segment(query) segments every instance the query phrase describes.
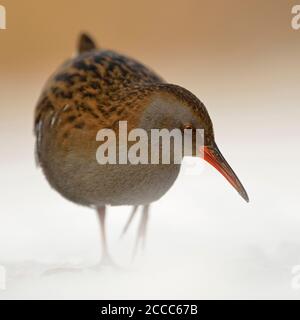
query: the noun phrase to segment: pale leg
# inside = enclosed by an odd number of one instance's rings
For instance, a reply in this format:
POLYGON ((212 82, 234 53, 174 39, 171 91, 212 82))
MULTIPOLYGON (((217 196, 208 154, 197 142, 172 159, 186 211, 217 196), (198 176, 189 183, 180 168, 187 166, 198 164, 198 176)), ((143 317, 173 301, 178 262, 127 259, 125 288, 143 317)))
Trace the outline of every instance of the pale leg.
POLYGON ((104 206, 100 206, 102 207, 97 207, 97 214, 99 219, 101 235, 102 255, 101 262, 100 260, 100 265, 114 265, 114 264, 109 254, 107 244, 107 240, 105 224, 106 212, 106 207, 104 206))
POLYGON ((146 236, 147 228, 149 217, 149 209, 150 205, 144 205, 143 208, 142 215, 139 227, 137 236, 133 253, 133 258, 134 258, 138 250, 139 244, 141 244, 143 250, 145 248, 146 240, 146 236))

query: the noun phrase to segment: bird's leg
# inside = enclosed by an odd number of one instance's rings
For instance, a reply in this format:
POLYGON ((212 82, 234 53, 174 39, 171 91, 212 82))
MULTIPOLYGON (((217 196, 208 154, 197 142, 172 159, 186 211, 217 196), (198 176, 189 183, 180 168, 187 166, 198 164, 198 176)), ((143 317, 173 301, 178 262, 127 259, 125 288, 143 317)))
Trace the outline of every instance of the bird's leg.
POLYGON ((121 239, 124 236, 128 229, 128 228, 130 225, 138 209, 138 206, 133 206, 133 208, 129 218, 125 226, 124 227, 120 237, 121 239))
MULTIPOLYGON (((102 255, 100 262, 95 265, 91 267, 91 269, 97 271, 102 270, 103 267, 110 266, 115 268, 119 268, 118 267, 114 262, 110 256, 108 251, 106 234, 105 225, 106 211, 106 207, 104 206, 99 206, 101 207, 96 207, 97 215, 99 220, 100 226, 101 235, 102 255)), ((77 268, 56 268, 52 270, 45 272, 45 275, 49 275, 62 272, 74 272, 79 271, 82 269, 75 267, 77 268)))
POLYGON ((100 265, 114 265, 113 261, 110 256, 108 250, 107 243, 107 239, 105 225, 106 211, 106 207, 104 206, 100 206, 102 207, 97 207, 97 214, 99 219, 101 232, 101 236, 102 252, 102 257, 100 263, 100 265))
POLYGON ((146 238, 147 225, 149 217, 149 209, 150 205, 144 205, 143 208, 141 220, 139 227, 137 236, 133 253, 133 258, 135 257, 138 250, 138 247, 141 242, 142 248, 143 249, 145 248, 146 238))
POLYGON ((141 234, 142 244, 142 248, 145 249, 146 243, 147 228, 148 224, 149 216, 149 209, 150 205, 145 205, 143 208, 143 218, 141 222, 142 226, 141 234))

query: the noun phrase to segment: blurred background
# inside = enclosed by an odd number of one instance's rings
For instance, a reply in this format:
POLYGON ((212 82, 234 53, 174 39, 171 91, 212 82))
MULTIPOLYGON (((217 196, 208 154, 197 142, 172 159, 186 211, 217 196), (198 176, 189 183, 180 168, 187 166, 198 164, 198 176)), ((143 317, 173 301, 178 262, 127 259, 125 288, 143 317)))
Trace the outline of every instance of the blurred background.
POLYGON ((0 30, 0 178, 0 262, 7 270, 6 290, 0 290, 0 299, 33 298, 47 299, 171 298, 300 298, 300 291, 293 287, 293 267, 300 264, 300 215, 299 192, 300 188, 299 109, 300 32, 291 28, 291 9, 298 1, 282 0, 217 0, 167 0, 163 1, 130 0, 126 1, 78 0, 26 1, 0 0, 7 13, 7 30, 0 30), (169 82, 181 85, 194 93, 205 103, 214 122, 216 137, 219 147, 242 181, 250 197, 250 204, 245 204, 219 173, 207 165, 201 175, 187 175, 183 172, 169 193, 153 206, 149 229, 147 250, 131 264, 130 260, 138 219, 125 240, 119 241, 119 235, 130 211, 129 207, 109 208, 108 228, 110 248, 116 261, 124 268, 118 271, 107 269, 100 273, 88 269, 99 259, 100 247, 97 220, 93 211, 70 203, 50 188, 40 169, 36 168, 34 158, 33 115, 35 105, 46 79, 67 58, 74 54, 78 35, 82 30, 91 33, 102 47, 114 49, 136 58, 154 69, 169 82), (65 268, 65 272, 51 272, 56 268, 65 268), (77 266, 78 272, 67 271, 77 266))

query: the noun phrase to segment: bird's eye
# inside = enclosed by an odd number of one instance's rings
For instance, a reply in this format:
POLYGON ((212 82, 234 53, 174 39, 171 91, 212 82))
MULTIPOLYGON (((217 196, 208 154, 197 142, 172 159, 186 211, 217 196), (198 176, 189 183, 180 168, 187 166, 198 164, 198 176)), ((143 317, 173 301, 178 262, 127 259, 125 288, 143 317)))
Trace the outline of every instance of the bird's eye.
POLYGON ((193 129, 192 125, 190 124, 186 124, 184 127, 184 129, 189 130, 193 129))

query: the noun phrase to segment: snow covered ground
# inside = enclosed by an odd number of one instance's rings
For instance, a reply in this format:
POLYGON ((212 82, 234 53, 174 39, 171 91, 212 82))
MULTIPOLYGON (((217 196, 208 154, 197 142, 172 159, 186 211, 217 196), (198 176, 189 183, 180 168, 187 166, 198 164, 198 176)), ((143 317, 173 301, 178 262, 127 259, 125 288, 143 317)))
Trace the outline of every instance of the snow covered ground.
MULTIPOLYGON (((181 298, 300 298, 300 291, 292 283, 295 276, 292 272, 293 267, 300 265, 300 244, 299 165, 300 161, 299 142, 299 108, 296 108, 300 93, 294 88, 285 86, 278 70, 273 85, 265 86, 268 81, 268 74, 264 79, 264 86, 253 77, 243 82, 244 76, 242 72, 229 82, 219 78, 214 87, 208 82, 207 87, 190 80, 183 83, 205 101, 214 121, 219 147, 242 181, 249 193, 250 203, 245 203, 218 172, 207 165, 200 175, 188 175, 183 171, 170 192, 152 207, 146 252, 137 256, 134 262, 130 262, 139 216, 134 222, 127 236, 120 241, 119 235, 130 211, 130 207, 110 208, 107 223, 110 250, 120 268, 95 271, 92 267, 100 257, 99 231, 95 214, 92 210, 74 205, 62 198, 49 187, 40 170, 35 167, 33 155, 32 116, 38 84, 42 76, 18 88, 18 94, 12 94, 8 89, 14 81, 3 82, 1 97, 1 116, 0 139, 1 150, 0 165, 0 264, 6 269, 6 289, 0 289, 0 299, 38 299, 181 298), (200 92, 198 86, 205 88, 200 92)), ((267 71, 268 65, 261 72, 260 77, 267 71)))

